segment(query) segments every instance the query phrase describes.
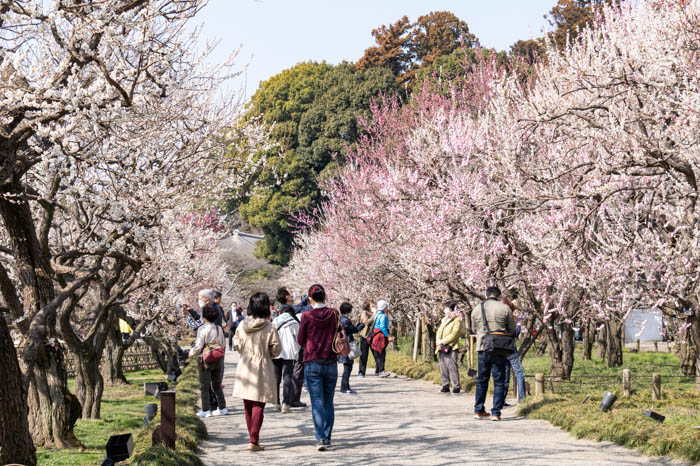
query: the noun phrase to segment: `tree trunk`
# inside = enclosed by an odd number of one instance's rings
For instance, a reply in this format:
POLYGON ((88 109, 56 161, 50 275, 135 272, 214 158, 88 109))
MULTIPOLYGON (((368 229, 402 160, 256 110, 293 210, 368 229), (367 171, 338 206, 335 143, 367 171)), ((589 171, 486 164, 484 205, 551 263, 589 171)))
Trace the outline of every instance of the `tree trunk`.
MULTIPOLYGON (((530 348, 534 346, 537 340, 545 328, 545 324, 541 324, 536 330, 534 334, 532 333, 530 325, 528 325, 528 334, 523 340, 518 351, 521 360, 526 356, 530 348)), ((536 325, 534 318, 532 321, 532 326, 536 325)))
POLYGON ((149 336, 144 336, 143 340, 150 348, 153 356, 156 361, 163 372, 167 374, 168 364, 168 359, 171 352, 167 345, 160 339, 155 337, 149 336))
POLYGON ((67 377, 64 364, 62 348, 57 344, 55 346, 45 345, 40 346, 34 367, 30 376, 30 381, 28 393, 29 417, 29 426, 32 437, 35 443, 46 447, 62 448, 82 446, 74 436, 73 429, 75 422, 80 416, 79 402, 76 409, 76 398, 67 391, 67 377))
POLYGON ((613 320, 610 320, 605 322, 606 333, 606 364, 608 368, 621 366, 623 362, 622 333, 624 329, 622 324, 613 320))
POLYGON ((582 347, 582 360, 592 360, 592 353, 593 343, 595 335, 595 330, 594 323, 589 321, 585 325, 583 330, 582 347))
MULTIPOLYGON (((71 413, 66 402, 69 395, 62 351, 56 339, 56 308, 59 303, 54 302, 55 292, 47 251, 42 248, 28 201, 22 197, 22 187, 16 187, 18 198, 12 201, 0 195, 0 214, 12 247, 20 289, 18 294, 23 296, 24 314, 31 316, 31 325, 25 335, 25 345, 22 356, 23 383, 27 390, 27 400, 29 408, 29 428, 35 445, 50 447, 63 447, 75 445, 77 441, 72 433, 71 413)), ((1 405, 0 411, 5 411, 8 407, 1 405)))
POLYGON ((399 350, 398 341, 397 326, 393 325, 390 331, 390 335, 391 335, 393 339, 391 343, 389 344, 390 348, 394 351, 398 351, 399 350))
POLYGON ((100 419, 100 414, 101 402, 104 386, 103 378, 99 369, 100 356, 96 352, 92 345, 84 345, 83 348, 75 353, 75 370, 76 374, 75 387, 75 393, 82 407, 82 419, 100 419))
POLYGON ((436 337, 435 330, 432 324, 426 320, 424 323, 423 340, 423 346, 424 350, 423 359, 425 361, 435 361, 436 337))
POLYGON ((28 419, 28 409, 26 391, 22 384, 22 379, 16 351, 11 338, 4 316, 0 312, 0 371, 3 375, 3 383, 0 392, 0 450, 0 464, 7 464, 16 463, 31 466, 36 464, 35 448, 30 433, 28 419))
POLYGON ((562 379, 567 379, 570 377, 574 362, 573 345, 574 340, 572 327, 568 324, 560 324, 561 332, 561 339, 555 327, 547 327, 547 336, 550 358, 550 376, 562 379))
POLYGON ((680 343, 678 354, 682 375, 691 377, 696 375, 696 360, 698 355, 698 351, 693 343, 691 335, 691 329, 689 328, 682 332, 682 335, 679 335, 678 339, 680 343))
POLYGON ((606 328, 604 325, 601 329, 596 332, 596 343, 598 347, 598 355, 600 359, 605 359, 607 352, 607 333, 606 328))
POLYGON ((121 340, 121 335, 113 329, 108 333, 102 366, 102 376, 105 384, 111 386, 125 384, 130 384, 126 378, 123 371, 123 357, 126 350, 126 347, 121 340))

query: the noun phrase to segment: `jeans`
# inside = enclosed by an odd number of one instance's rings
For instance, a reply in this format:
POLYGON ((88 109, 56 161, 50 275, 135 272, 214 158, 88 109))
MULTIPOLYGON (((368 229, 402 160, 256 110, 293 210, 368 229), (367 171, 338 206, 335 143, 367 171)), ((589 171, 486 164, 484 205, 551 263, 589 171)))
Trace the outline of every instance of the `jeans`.
POLYGON ((279 358, 273 360, 275 368, 276 383, 277 397, 278 403, 282 402, 288 405, 293 401, 292 372, 293 373, 294 360, 287 360, 279 358), (283 397, 280 399, 280 382, 282 382, 283 388, 283 397))
POLYGON ((374 357, 376 365, 375 375, 384 372, 385 365, 386 351, 386 346, 380 353, 372 349, 372 353, 374 357))
POLYGON ((507 394, 509 388, 510 376, 510 368, 512 368, 514 372, 517 385, 518 397, 518 401, 522 401, 526 396, 527 393, 525 383, 525 374, 518 354, 517 352, 507 357, 508 366, 506 369, 505 392, 507 394))
POLYGON ((295 360, 293 366, 292 381, 292 402, 300 402, 304 379, 303 349, 304 348, 300 349, 298 357, 296 361, 295 360))
POLYGON ((265 403, 251 400, 244 400, 245 417, 247 426, 249 433, 249 442, 258 445, 259 441, 259 435, 264 417, 264 411, 265 403))
POLYGON ((350 390, 349 381, 352 370, 355 361, 351 360, 348 362, 343 363, 343 372, 341 380, 341 387, 340 389, 342 392, 350 390))
POLYGON ((312 409, 312 415, 316 436, 317 442, 326 441, 330 441, 334 422, 334 408, 333 399, 338 376, 338 368, 336 364, 322 364, 314 362, 305 363, 304 376, 310 396, 312 409))
POLYGON ((490 378, 493 374, 494 386, 493 408, 492 406, 491 414, 495 416, 500 416, 503 405, 505 401, 505 380, 508 364, 505 356, 497 355, 483 351, 478 351, 478 369, 474 413, 481 413, 485 412, 484 406, 490 378))
POLYGON ((456 390, 460 390, 460 381, 458 367, 458 351, 453 350, 448 353, 441 351, 439 353, 439 364, 442 382, 442 387, 449 389, 451 381, 452 385, 452 388, 456 390))
POLYGON ((370 346, 366 339, 361 337, 360 340, 360 344, 361 354, 359 360, 359 364, 358 373, 364 375, 365 375, 366 371, 366 367, 370 350, 370 346))
POLYGON ((224 409, 226 405, 225 399, 221 385, 223 373, 223 359, 219 362, 215 362, 207 368, 203 368, 203 362, 199 361, 199 375, 202 411, 207 411, 211 410, 210 395, 212 391, 217 402, 218 409, 224 409))

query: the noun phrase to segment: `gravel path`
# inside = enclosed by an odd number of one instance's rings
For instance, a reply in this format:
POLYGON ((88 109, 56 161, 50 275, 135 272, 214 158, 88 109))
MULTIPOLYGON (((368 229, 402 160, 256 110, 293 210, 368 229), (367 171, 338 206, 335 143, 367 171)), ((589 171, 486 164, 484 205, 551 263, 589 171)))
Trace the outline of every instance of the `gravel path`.
MULTIPOLYGON (((439 387, 431 383, 402 378, 351 377, 351 385, 359 395, 343 395, 337 392, 335 399, 336 413, 332 450, 317 453, 310 408, 298 410, 288 414, 277 413, 272 405, 266 408, 260 443, 267 449, 263 452, 247 453, 248 436, 241 401, 231 397, 237 354, 227 352, 224 379, 229 415, 205 419, 210 438, 200 444, 200 457, 206 465, 299 464, 324 464, 441 465, 470 463, 483 464, 517 463, 522 464, 678 464, 667 458, 650 458, 611 443, 579 440, 544 421, 529 420, 517 417, 516 408, 504 409, 502 422, 472 419, 474 396, 469 394, 455 395, 438 393, 439 387)), ((304 392, 301 400, 308 403, 308 393, 304 392)), ((492 405, 488 399, 487 410, 492 405)))

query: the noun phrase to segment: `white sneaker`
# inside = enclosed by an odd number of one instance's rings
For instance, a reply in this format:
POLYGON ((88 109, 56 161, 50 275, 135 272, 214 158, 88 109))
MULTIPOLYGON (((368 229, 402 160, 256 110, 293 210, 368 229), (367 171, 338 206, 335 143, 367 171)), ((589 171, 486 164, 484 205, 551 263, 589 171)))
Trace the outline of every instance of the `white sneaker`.
POLYGON ((207 418, 212 416, 212 412, 210 410, 208 411, 204 411, 200 410, 197 414, 198 417, 203 418, 207 418))
POLYGON ((227 408, 220 409, 218 409, 214 410, 211 414, 213 416, 219 416, 226 415, 228 414, 228 410, 227 408))

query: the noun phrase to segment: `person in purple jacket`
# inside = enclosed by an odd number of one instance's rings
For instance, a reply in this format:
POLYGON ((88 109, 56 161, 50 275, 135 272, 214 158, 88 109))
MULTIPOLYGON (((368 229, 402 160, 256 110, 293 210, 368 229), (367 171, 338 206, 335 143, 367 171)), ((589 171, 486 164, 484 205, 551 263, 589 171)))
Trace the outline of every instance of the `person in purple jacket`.
POLYGON ((313 308, 302 314, 297 340, 300 346, 304 347, 303 359, 304 365, 304 378, 310 396, 312 408, 312 415, 315 431, 318 451, 324 451, 331 446, 331 438, 334 421, 334 394, 338 376, 337 356, 333 349, 333 341, 336 331, 339 327, 337 312, 325 305, 326 295, 324 288, 317 284, 310 287, 308 295, 313 308))

